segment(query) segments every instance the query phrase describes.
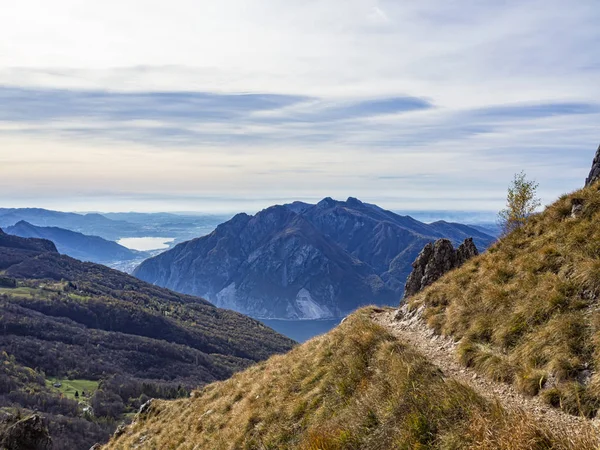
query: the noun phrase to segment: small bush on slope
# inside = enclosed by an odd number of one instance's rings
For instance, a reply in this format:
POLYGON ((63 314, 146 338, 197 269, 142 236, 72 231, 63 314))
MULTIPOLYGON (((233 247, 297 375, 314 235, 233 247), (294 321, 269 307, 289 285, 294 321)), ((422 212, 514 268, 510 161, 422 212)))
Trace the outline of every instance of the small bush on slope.
POLYGON ((157 402, 125 432, 106 446, 112 449, 294 449, 317 450, 354 449, 541 449, 595 449, 591 439, 581 436, 574 441, 550 432, 523 415, 508 414, 497 405, 489 403, 467 387, 443 377, 440 371, 415 352, 370 320, 368 308, 355 314, 343 324, 326 335, 314 339, 284 355, 276 356, 222 382, 213 383, 198 391, 190 399, 157 402))
POLYGON ((570 195, 565 195, 539 215, 531 217, 526 225, 502 239, 483 254, 442 278, 439 282, 410 299, 410 306, 425 306, 424 317, 436 331, 460 339, 459 356, 464 363, 498 380, 512 382, 524 393, 543 396, 548 402, 571 413, 594 417, 600 406, 600 374, 596 372, 600 356, 600 301, 600 186, 596 184, 570 195), (572 204, 583 204, 583 210, 575 217, 571 216, 572 204))

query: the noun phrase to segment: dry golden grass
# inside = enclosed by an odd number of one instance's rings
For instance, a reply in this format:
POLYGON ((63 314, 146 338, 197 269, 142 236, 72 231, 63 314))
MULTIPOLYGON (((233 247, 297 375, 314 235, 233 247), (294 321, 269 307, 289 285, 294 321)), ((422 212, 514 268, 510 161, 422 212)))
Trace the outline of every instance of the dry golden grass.
POLYGON ((575 441, 555 430, 550 431, 523 414, 508 413, 499 406, 484 399, 469 388, 443 376, 440 371, 368 318, 371 310, 367 308, 356 313, 337 328, 296 348, 286 355, 277 356, 235 375, 229 380, 208 385, 189 399, 154 403, 148 414, 140 418, 121 436, 112 440, 107 448, 124 450, 133 448, 162 450, 175 449, 301 449, 305 450, 372 449, 524 449, 595 449, 592 437, 579 435, 575 441))
POLYGON ((539 215, 533 216, 525 226, 502 239, 483 254, 447 275, 429 288, 410 299, 411 306, 425 305, 425 319, 437 332, 462 339, 459 349, 459 358, 466 364, 494 379, 512 382, 524 393, 531 395, 541 394, 549 402, 571 413, 594 417, 600 406, 600 374, 595 374, 600 356, 600 309, 600 185, 596 184, 570 195, 565 195, 539 215), (574 199, 583 201, 582 217, 571 218, 571 206, 574 199))

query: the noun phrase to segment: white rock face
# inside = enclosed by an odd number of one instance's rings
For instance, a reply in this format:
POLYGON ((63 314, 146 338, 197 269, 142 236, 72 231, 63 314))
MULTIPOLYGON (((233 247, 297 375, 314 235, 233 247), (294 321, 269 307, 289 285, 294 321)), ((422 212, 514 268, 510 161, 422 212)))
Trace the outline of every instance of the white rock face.
POLYGON ((232 283, 226 287, 216 294, 214 304, 219 307, 239 311, 239 307, 237 303, 237 294, 236 287, 235 283, 232 283))
POLYGON ((331 318, 334 316, 327 307, 328 306, 320 305, 313 300, 310 292, 303 287, 298 293, 295 300, 297 308, 300 312, 300 319, 318 319, 331 318))

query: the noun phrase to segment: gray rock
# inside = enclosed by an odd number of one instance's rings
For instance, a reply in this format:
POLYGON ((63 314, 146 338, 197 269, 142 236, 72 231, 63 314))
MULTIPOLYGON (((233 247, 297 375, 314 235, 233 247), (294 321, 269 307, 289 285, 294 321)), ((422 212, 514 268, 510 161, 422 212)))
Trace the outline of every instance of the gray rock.
POLYGON ((142 405, 141 406, 139 409, 138 414, 141 415, 147 414, 150 410, 151 410, 153 402, 154 399, 150 399, 142 405))
POLYGON ((585 182, 585 186, 588 186, 592 184, 600 178, 600 146, 599 146, 594 157, 591 169, 589 174, 585 182))
POLYGON ((468 260, 473 257, 479 254, 478 250, 474 243, 472 238, 467 238, 458 248, 456 252, 456 260, 455 265, 457 267, 463 264, 468 260))
POLYGON ((466 261, 474 256, 478 255, 478 251, 474 243, 472 238, 468 238, 455 250, 448 239, 440 239, 433 243, 428 243, 417 257, 412 266, 413 270, 407 280, 405 287, 404 298, 407 298, 417 293, 440 278, 447 272, 462 265, 466 261))
POLYGON ((41 416, 35 414, 11 425, 5 429, 0 437, 0 448, 7 450, 50 450, 52 447, 52 442, 46 424, 41 416))
POLYGON ((578 198, 573 198, 571 201, 572 208, 571 211, 571 217, 575 219, 580 218, 583 213, 583 200, 578 198))
POLYGON ((119 425, 118 426, 114 433, 114 437, 119 437, 124 434, 127 430, 127 425, 123 423, 119 425))

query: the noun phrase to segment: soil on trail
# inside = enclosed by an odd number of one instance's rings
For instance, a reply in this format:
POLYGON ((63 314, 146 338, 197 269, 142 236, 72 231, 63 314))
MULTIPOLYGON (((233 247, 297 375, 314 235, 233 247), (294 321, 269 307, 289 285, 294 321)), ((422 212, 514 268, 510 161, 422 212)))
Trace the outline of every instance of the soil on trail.
POLYGON ((455 350, 457 345, 451 338, 437 335, 421 320, 421 310, 410 311, 404 306, 399 309, 376 309, 372 314, 372 320, 376 323, 383 326, 401 341, 410 344, 443 372, 444 376, 453 378, 471 387, 479 394, 493 401, 497 401, 508 411, 523 411, 548 425, 552 430, 560 432, 573 433, 588 431, 593 427, 598 434, 600 441, 600 433, 598 420, 592 420, 567 414, 560 410, 547 405, 538 397, 529 397, 519 393, 512 385, 492 381, 478 374, 474 370, 467 368, 457 361, 455 350))

